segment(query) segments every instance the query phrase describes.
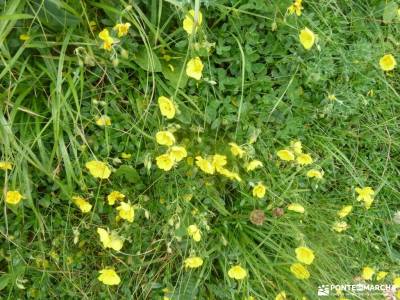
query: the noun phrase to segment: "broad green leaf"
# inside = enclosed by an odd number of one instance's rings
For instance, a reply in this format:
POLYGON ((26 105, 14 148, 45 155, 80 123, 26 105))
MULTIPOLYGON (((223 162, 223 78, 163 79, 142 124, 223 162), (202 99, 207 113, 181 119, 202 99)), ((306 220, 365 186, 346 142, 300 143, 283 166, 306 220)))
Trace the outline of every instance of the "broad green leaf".
POLYGON ((161 64, 158 58, 152 49, 148 48, 144 46, 140 46, 138 50, 134 55, 133 61, 137 64, 143 69, 150 72, 161 72, 162 70, 161 64))

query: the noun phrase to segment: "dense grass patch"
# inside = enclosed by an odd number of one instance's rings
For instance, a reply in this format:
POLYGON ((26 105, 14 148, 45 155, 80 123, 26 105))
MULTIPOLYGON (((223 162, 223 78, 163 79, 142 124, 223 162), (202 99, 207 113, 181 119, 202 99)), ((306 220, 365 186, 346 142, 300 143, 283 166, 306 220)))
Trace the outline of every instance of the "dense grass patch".
MULTIPOLYGON (((400 106, 398 66, 391 59, 399 60, 400 14, 396 1, 285 0, 209 1, 72 1, 0 0, 0 169, 2 213, 0 223, 0 296, 7 299, 254 299, 317 299, 317 286, 335 284, 400 284, 399 204, 400 194, 400 106), (114 285, 106 285, 99 271, 112 269, 118 274, 110 276, 114 285)), ((331 292, 329 299, 391 299, 381 293, 331 292)))

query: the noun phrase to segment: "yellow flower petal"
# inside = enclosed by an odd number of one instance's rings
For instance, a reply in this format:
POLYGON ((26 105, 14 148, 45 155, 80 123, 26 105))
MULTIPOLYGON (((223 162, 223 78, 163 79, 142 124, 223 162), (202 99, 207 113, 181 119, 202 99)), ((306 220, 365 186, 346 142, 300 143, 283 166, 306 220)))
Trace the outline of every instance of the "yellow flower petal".
POLYGON ((106 116, 107 115, 104 115, 100 116, 100 117, 96 119, 96 124, 99 126, 109 126, 111 125, 111 121, 110 117, 106 116))
POLYGON ((186 258, 184 262, 185 268, 197 268, 203 265, 203 259, 200 257, 195 256, 193 257, 186 258))
POLYGON ((73 202, 77 205, 82 212, 83 213, 87 213, 91 211, 92 207, 92 205, 87 201, 83 198, 79 196, 73 196, 72 198, 73 202))
POLYGON ((242 158, 245 153, 246 153, 240 146, 235 143, 232 142, 230 143, 229 144, 231 152, 234 156, 239 156, 237 157, 242 158))
POLYGON ((318 170, 314 169, 310 169, 312 170, 309 170, 306 174, 307 177, 311 178, 322 179, 323 177, 323 173, 318 170))
POLYGON ((313 159, 312 159, 311 155, 307 154, 300 154, 297 158, 297 160, 296 158, 298 164, 301 165, 308 165, 312 163, 313 163, 313 159))
POLYGON ((197 225, 193 224, 189 226, 188 226, 187 230, 187 234, 191 237, 192 237, 195 242, 199 242, 201 239, 201 232, 197 225))
POLYGON ((263 167, 263 163, 261 161, 257 160, 253 160, 249 162, 246 166, 246 171, 249 172, 261 167, 263 167))
POLYGON ((23 198, 23 196, 18 192, 20 191, 7 191, 5 199, 6 203, 14 205, 18 204, 23 198))
POLYGON ((114 30, 118 32, 118 37, 121 37, 127 35, 130 27, 132 25, 129 23, 119 23, 114 26, 114 30))
POLYGON ((345 218, 352 210, 354 208, 350 205, 346 205, 348 206, 343 206, 339 212, 338 210, 337 216, 338 214, 339 218, 345 218))
POLYGON ((11 162, 5 161, 0 161, 0 169, 3 170, 12 170, 13 165, 12 164, 11 162))
POLYGON ((315 258, 314 253, 310 248, 306 247, 299 247, 295 249, 296 257, 298 261, 307 265, 313 264, 312 263, 314 259, 315 258))
POLYGON ((181 146, 172 146, 169 151, 169 154, 172 159, 176 162, 178 162, 182 160, 187 157, 187 152, 185 148, 181 146))
POLYGON ((390 71, 394 69, 396 65, 397 64, 395 59, 393 55, 391 54, 387 54, 380 58, 379 63, 380 68, 384 71, 390 71))
POLYGON ((197 80, 200 80, 202 76, 202 72, 204 67, 200 57, 197 57, 190 59, 186 67, 186 72, 187 76, 191 77, 197 80))
POLYGON ((114 205, 116 201, 119 201, 124 200, 125 196, 124 194, 118 191, 113 191, 107 196, 108 204, 110 205, 114 205))
POLYGON ((375 272, 373 268, 366 266, 368 267, 364 267, 362 271, 362 275, 361 275, 364 280, 372 280, 372 277, 375 272))
POLYGON ((196 165, 205 173, 210 174, 214 174, 215 170, 214 166, 213 165, 209 160, 205 159, 204 159, 200 156, 196 156, 196 165))
POLYGON ((295 263, 290 266, 291 273, 292 272, 295 276, 295 277, 302 280, 307 279, 310 277, 310 273, 309 272, 305 266, 299 263, 295 263))
POLYGON ((124 219, 132 223, 134 220, 135 213, 134 210, 133 206, 132 206, 128 203, 124 202, 120 202, 120 205, 116 208, 118 212, 118 216, 122 219, 124 219))
POLYGON ((296 158, 295 157, 292 151, 285 149, 281 150, 280 149, 277 153, 277 155, 281 160, 286 161, 292 161, 296 158))
POLYGON ((202 21, 203 17, 201 12, 199 10, 198 15, 197 23, 196 25, 194 20, 195 12, 194 10, 190 10, 186 16, 183 22, 183 29, 188 33, 186 34, 190 35, 196 32, 199 25, 200 26, 202 23, 202 21))
POLYGON ((293 203, 288 206, 288 210, 293 211, 299 213, 304 213, 305 211, 304 207, 301 204, 297 203, 293 203))
POLYGON ((260 182, 255 186, 253 188, 253 192, 252 190, 253 197, 262 198, 265 196, 266 191, 266 187, 260 182))
POLYGON ((167 131, 160 131, 156 133, 156 140, 158 144, 168 146, 172 146, 175 142, 175 138, 173 134, 171 132, 167 131))
POLYGON ((314 44, 315 40, 315 36, 313 32, 309 29, 306 26, 305 28, 301 30, 299 36, 300 42, 302 45, 306 50, 310 50, 314 44))
POLYGON ((228 276, 231 278, 238 280, 243 280, 246 276, 247 278, 247 273, 246 269, 245 269, 238 265, 234 265, 236 266, 231 267, 228 272, 228 276))
POLYGON ((174 103, 168 98, 164 96, 160 96, 158 99, 158 104, 162 115, 169 119, 170 119, 174 118, 176 111, 176 109, 174 103))
POLYGON ((96 178, 107 179, 111 175, 111 171, 107 165, 103 162, 94 160, 92 161, 90 161, 85 164, 86 168, 87 168, 92 176, 96 178))
POLYGON ((167 171, 171 170, 174 165, 174 158, 169 154, 163 154, 157 157, 156 158, 156 163, 158 167, 159 168, 165 171, 167 171))
POLYGON ((339 221, 341 222, 335 222, 332 227, 333 230, 340 233, 341 232, 342 232, 348 229, 349 226, 348 226, 347 222, 343 221, 339 221))
POLYGON ((119 276, 118 275, 115 271, 116 270, 109 268, 99 270, 100 276, 98 276, 98 280, 102 282, 103 284, 108 285, 118 285, 120 282, 121 281, 119 276))

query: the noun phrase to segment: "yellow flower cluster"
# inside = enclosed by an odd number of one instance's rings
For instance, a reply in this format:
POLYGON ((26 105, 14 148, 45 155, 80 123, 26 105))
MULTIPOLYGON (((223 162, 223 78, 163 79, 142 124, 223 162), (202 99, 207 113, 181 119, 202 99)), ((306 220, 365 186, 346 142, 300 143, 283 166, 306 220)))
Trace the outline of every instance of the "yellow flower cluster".
MULTIPOLYGON (((113 190, 107 196, 107 201, 109 205, 114 205, 118 203, 116 210, 117 211, 116 222, 122 219, 131 223, 134 221, 135 213, 135 207, 128 202, 124 201, 126 197, 123 193, 113 190)), ((98 226, 97 231, 100 241, 105 249, 109 248, 119 252, 122 248, 125 240, 115 231, 110 231, 98 226)), ((111 170, 105 162, 94 160, 86 163, 85 166, 93 177, 103 179, 107 179, 111 174, 111 170)), ((122 281, 114 269, 108 267, 99 271, 100 275, 98 276, 98 280, 106 285, 117 285, 122 281)), ((80 196, 73 196, 72 199, 73 203, 80 209, 82 213, 88 213, 92 210, 92 206, 89 201, 80 196)), ((14 194, 14 202, 18 198, 14 194)))
POLYGON ((302 246, 295 249, 296 258, 298 261, 297 263, 293 263, 290 267, 291 272, 295 275, 295 277, 302 280, 307 279, 310 277, 310 273, 305 265, 311 265, 313 262, 315 257, 314 253, 310 248, 303 246, 302 246))
MULTIPOLYGON (((366 187, 362 188, 358 187, 354 189, 358 195, 357 197, 357 201, 363 201, 365 208, 368 209, 370 208, 374 200, 375 191, 370 187, 366 187)), ((340 220, 341 221, 336 221, 332 226, 333 230, 340 233, 341 232, 346 231, 349 227, 348 223, 346 221, 340 220)), ((337 216, 341 219, 343 219, 349 215, 352 211, 354 206, 350 205, 345 205, 337 212, 337 216)))
POLYGON ((159 168, 165 171, 170 171, 175 165, 186 157, 187 157, 187 153, 186 149, 182 146, 176 146, 174 145, 176 141, 174 135, 169 131, 160 131, 156 133, 156 142, 161 145, 168 147, 167 152, 157 157, 156 158, 156 163, 159 168))
MULTIPOLYGON (((283 161, 291 162, 290 161, 296 162, 300 166, 304 166, 312 164, 314 161, 310 154, 306 153, 303 153, 302 147, 302 143, 299 141, 291 141, 290 146, 284 149, 277 151, 277 156, 283 161)), ((319 171, 318 169, 310 169, 305 175, 310 178, 321 179, 323 178, 323 171, 319 171)))
MULTIPOLYGON (((98 36, 103 41, 102 48, 107 51, 111 51, 113 47, 113 43, 114 45, 118 40, 112 37, 110 34, 109 30, 106 28, 100 32, 98 36)), ((128 34, 128 31, 131 25, 130 23, 119 23, 115 25, 113 29, 117 32, 117 35, 119 38, 128 34)))
POLYGON ((301 16, 303 8, 302 4, 302 0, 295 0, 293 4, 288 7, 288 11, 289 15, 296 13, 297 16, 301 16))

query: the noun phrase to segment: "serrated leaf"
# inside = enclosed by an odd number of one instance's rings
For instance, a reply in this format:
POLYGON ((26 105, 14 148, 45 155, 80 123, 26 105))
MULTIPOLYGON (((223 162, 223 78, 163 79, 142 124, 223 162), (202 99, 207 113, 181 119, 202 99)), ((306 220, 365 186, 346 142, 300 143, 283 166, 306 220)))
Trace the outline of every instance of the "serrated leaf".
POLYGON ((389 2, 385 7, 383 13, 383 22, 385 23, 389 23, 396 17, 398 9, 398 7, 397 3, 393 2, 389 2))

